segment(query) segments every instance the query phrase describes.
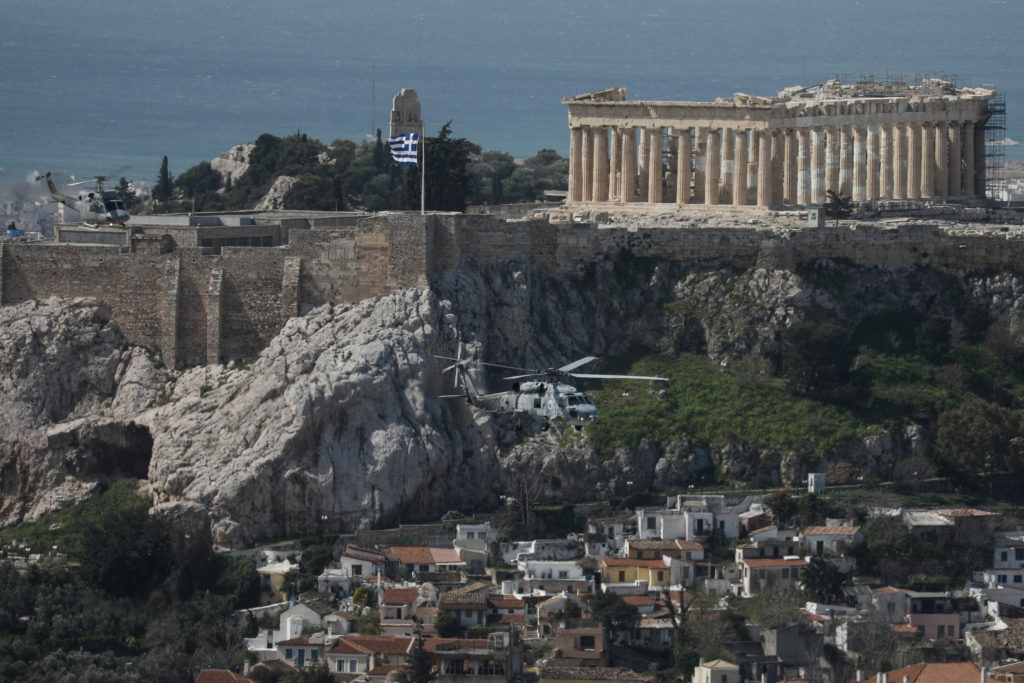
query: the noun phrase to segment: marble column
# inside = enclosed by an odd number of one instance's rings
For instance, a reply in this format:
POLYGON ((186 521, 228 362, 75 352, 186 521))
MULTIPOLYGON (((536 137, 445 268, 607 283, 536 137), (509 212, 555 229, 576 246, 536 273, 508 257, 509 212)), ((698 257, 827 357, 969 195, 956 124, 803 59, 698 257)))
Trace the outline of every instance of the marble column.
POLYGON ((747 193, 744 199, 744 204, 756 204, 756 192, 760 150, 759 145, 760 131, 756 130, 751 130, 747 133, 749 137, 746 183, 747 193))
POLYGON ((773 202, 773 174, 772 149, 774 137, 771 130, 758 131, 757 201, 758 206, 764 208, 770 207, 773 202))
POLYGON ((579 127, 573 127, 570 131, 570 163, 569 186, 569 200, 575 202, 581 201, 583 193, 582 188, 583 166, 582 162, 583 156, 583 130, 579 127))
POLYGON ((739 206, 747 204, 747 172, 748 154, 747 139, 748 131, 739 128, 736 132, 734 151, 734 164, 732 198, 733 205, 739 206))
POLYGON ((962 141, 963 176, 962 181, 965 195, 974 197, 977 193, 976 185, 975 142, 975 137, 974 132, 975 126, 973 121, 965 121, 963 126, 962 141))
POLYGON ((880 145, 878 127, 874 125, 867 126, 867 161, 865 197, 866 200, 875 200, 879 198, 880 175, 880 154, 879 147, 880 145))
POLYGON ((639 127, 638 132, 638 151, 637 155, 638 165, 638 185, 637 190, 638 200, 642 202, 647 201, 648 196, 649 178, 649 159, 650 155, 648 142, 650 129, 646 127, 639 127))
POLYGON ((843 196, 852 197, 853 189, 853 172, 854 162, 853 135, 851 126, 843 126, 840 135, 840 160, 839 191, 843 196))
POLYGON ((866 180, 867 166, 865 136, 865 128, 856 125, 853 129, 853 176, 852 201, 864 201, 866 198, 866 180))
POLYGON ((725 203, 731 203, 734 183, 735 168, 734 147, 735 129, 731 128, 722 128, 722 152, 720 194, 719 201, 725 203))
POLYGON ((693 162, 694 166, 693 181, 693 198, 694 203, 701 204, 707 203, 705 194, 706 186, 707 151, 708 131, 707 127, 697 127, 694 131, 694 157, 693 162))
POLYGON ((610 147, 609 178, 609 199, 616 201, 622 201, 621 190, 621 161, 622 131, 620 127, 616 126, 611 128, 610 147))
POLYGON ((948 134, 949 159, 948 164, 948 180, 947 182, 949 195, 958 196, 962 194, 962 173, 961 142, 960 125, 960 121, 954 121, 949 123, 948 134))
POLYGON ((826 133, 827 137, 826 142, 826 176, 825 189, 838 193, 840 188, 839 179, 840 171, 839 167, 840 145, 838 129, 834 126, 829 126, 826 133))
POLYGON ((594 160, 593 164, 594 172, 594 179, 593 200, 599 202, 608 201, 609 160, 608 153, 608 126, 597 126, 594 131, 594 139, 593 148, 594 160))
POLYGON ((637 170, 636 128, 632 126, 627 126, 622 131, 621 168, 620 178, 621 192, 621 202, 635 202, 637 170))
POLYGON ((719 201, 719 193, 721 150, 720 144, 721 140, 721 129, 708 128, 706 165, 705 203, 709 205, 717 205, 719 201))
POLYGON ((934 197, 934 134, 931 124, 924 123, 920 128, 922 137, 921 140, 921 182, 920 193, 921 197, 934 197))
POLYGON ((592 127, 586 126, 583 133, 582 156, 582 174, 581 178, 582 186, 582 200, 588 202, 593 200, 593 158, 594 132, 592 127))
POLYGON ((648 136, 648 199, 648 203, 658 203, 662 202, 663 187, 662 174, 663 167, 662 154, 663 141, 661 127, 649 129, 648 136))
POLYGON ((797 130, 798 149, 797 172, 797 190, 796 203, 800 205, 805 205, 809 203, 810 196, 809 191, 810 190, 809 173, 810 151, 809 130, 805 128, 801 128, 797 130))
POLYGON ((880 182, 879 197, 889 199, 893 197, 893 160, 892 127, 888 125, 881 125, 879 131, 880 149, 879 153, 880 161, 880 182))
POLYGON ((893 198, 905 198, 907 185, 907 156, 906 152, 907 146, 906 130, 904 124, 894 124, 891 129, 893 148, 893 164, 894 170, 893 193, 893 198))
POLYGON ((921 137, 920 124, 912 123, 907 126, 907 197, 913 199, 920 198, 920 194, 921 184, 920 180, 921 158, 921 137))
POLYGON ((797 134, 795 129, 786 129, 783 134, 783 163, 784 169, 783 192, 783 204, 797 204, 797 173, 798 169, 797 156, 797 134))
POLYGON ((947 167, 948 149, 948 137, 947 130, 948 126, 946 122, 939 122, 934 127, 935 168, 934 181, 935 196, 944 197, 949 195, 948 186, 948 171, 947 167))
POLYGON ((810 173, 810 202, 814 205, 822 205, 825 200, 825 153, 824 128, 816 127, 810 132, 811 148, 810 173))
POLYGON ((687 204, 691 199, 691 161, 692 147, 691 132, 689 128, 683 128, 678 132, 676 182, 676 204, 687 204))
POLYGON ((780 130, 768 130, 765 135, 770 136, 771 154, 771 174, 772 182, 770 204, 779 205, 785 203, 783 189, 785 174, 785 142, 784 133, 780 130))

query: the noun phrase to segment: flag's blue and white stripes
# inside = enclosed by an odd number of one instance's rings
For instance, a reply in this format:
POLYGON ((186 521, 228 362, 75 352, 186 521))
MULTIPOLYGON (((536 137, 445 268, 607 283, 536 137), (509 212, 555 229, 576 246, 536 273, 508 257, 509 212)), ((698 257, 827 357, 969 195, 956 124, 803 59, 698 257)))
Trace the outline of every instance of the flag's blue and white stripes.
POLYGON ((409 165, 416 166, 418 162, 417 158, 417 154, 419 138, 419 133, 409 133, 402 135, 394 136, 389 138, 389 143, 393 159, 399 165, 409 165))

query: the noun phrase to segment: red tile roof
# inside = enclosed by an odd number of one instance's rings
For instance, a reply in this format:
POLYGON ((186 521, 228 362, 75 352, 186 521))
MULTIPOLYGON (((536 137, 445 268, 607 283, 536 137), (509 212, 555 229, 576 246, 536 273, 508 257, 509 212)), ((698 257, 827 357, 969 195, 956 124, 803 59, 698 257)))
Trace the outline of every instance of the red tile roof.
POLYGON ((332 653, 351 654, 368 654, 372 653, 383 654, 408 654, 413 638, 394 636, 344 636, 328 651, 332 653))
POLYGON ((664 569, 668 567, 663 560, 644 560, 625 558, 604 558, 603 563, 605 567, 625 567, 629 566, 633 567, 656 568, 664 569))
POLYGON ((386 588, 383 593, 382 602, 386 604, 414 604, 418 595, 418 590, 414 588, 386 588))
POLYGON ((506 597, 504 596, 500 598, 488 598, 487 603, 490 608, 495 609, 524 609, 526 605, 525 601, 512 597, 506 597))
MULTIPOLYGON (((980 669, 972 662, 956 662, 952 663, 922 663, 887 672, 889 681, 902 683, 905 677, 912 683, 972 683, 980 680, 980 669)), ((877 680, 874 676, 868 679, 864 679, 861 683, 873 683, 877 680)))
POLYGON ((845 536, 851 536, 860 531, 860 526, 810 526, 803 531, 804 535, 822 535, 845 536))
POLYGON ((199 672, 194 683, 254 683, 254 679, 249 678, 225 669, 204 669, 199 672))
POLYGON ((388 549, 390 555, 403 564, 429 565, 434 563, 433 555, 427 546, 393 546, 388 549))
POLYGON ((623 602, 624 602, 635 607, 644 606, 653 606, 655 602, 654 598, 649 595, 637 595, 633 596, 627 595, 622 597, 623 602))
POLYGON ((744 558, 742 562, 753 568, 785 567, 798 566, 803 566, 807 563, 801 558, 794 559, 774 558, 744 558))
POLYGON ((438 564, 451 564, 460 563, 461 561, 457 550, 453 548, 429 548, 433 563, 438 564))
POLYGON ((458 643, 458 647, 463 648, 487 648, 489 644, 488 639, 471 639, 449 638, 423 638, 424 649, 429 653, 436 653, 438 646, 443 644, 458 643))

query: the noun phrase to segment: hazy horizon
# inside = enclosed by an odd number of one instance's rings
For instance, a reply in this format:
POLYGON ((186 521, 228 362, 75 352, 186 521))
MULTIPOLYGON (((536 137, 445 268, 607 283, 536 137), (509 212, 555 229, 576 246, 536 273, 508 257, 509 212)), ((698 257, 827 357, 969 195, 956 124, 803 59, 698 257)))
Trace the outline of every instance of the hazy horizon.
MULTIPOLYGON (((1024 49, 1018 35, 1024 8, 1014 0, 988 0, 969 5, 951 0, 892 2, 865 0, 842 5, 824 0, 723 0, 716 2, 542 2, 531 0, 505 4, 452 0, 418 4, 391 0, 369 3, 315 0, 295 5, 274 0, 210 3, 188 0, 168 6, 147 6, 123 0, 81 6, 64 0, 28 7, 0 0, 5 22, 0 28, 0 169, 0 184, 20 181, 32 171, 64 170, 82 177, 132 164, 129 176, 153 182, 165 154, 174 175, 266 132, 282 136, 300 130, 327 143, 336 138, 360 140, 377 126, 386 132, 391 98, 401 87, 417 90, 429 134, 451 119, 454 135, 525 158, 546 147, 568 155, 567 114, 561 98, 611 86, 627 87, 630 99, 707 100, 742 92, 769 96, 790 85, 817 83, 837 75, 954 76, 961 85, 995 85, 1007 98, 1007 136, 1019 139, 1024 106, 1024 81, 1019 71, 1024 49)), ((1009 147, 1006 158, 1022 158, 1020 147, 1009 147)))

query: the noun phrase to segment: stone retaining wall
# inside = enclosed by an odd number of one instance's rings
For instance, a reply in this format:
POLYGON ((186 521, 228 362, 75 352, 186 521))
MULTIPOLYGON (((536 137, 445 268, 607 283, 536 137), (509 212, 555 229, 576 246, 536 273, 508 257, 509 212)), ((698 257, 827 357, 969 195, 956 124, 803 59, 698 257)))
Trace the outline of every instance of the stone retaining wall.
POLYGON ((566 275, 581 274, 591 262, 628 253, 637 257, 705 263, 711 266, 791 268, 802 261, 840 257, 870 267, 896 268, 923 264, 945 269, 1019 269, 1024 267, 1024 231, 1015 226, 958 226, 854 224, 814 229, 662 227, 636 228, 569 223, 553 224, 542 220, 502 221, 486 215, 393 213, 345 221, 288 221, 288 245, 274 248, 224 247, 219 254, 200 248, 167 249, 152 237, 140 239, 135 252, 113 247, 0 242, 0 303, 60 297, 92 296, 104 301, 131 342, 162 351, 168 365, 193 365, 256 355, 291 317, 325 303, 349 303, 408 287, 427 287, 433 274, 456 268, 463 259, 526 259, 536 268, 566 275))

